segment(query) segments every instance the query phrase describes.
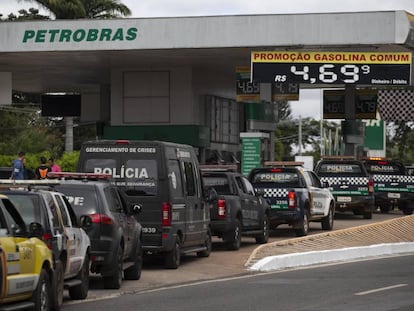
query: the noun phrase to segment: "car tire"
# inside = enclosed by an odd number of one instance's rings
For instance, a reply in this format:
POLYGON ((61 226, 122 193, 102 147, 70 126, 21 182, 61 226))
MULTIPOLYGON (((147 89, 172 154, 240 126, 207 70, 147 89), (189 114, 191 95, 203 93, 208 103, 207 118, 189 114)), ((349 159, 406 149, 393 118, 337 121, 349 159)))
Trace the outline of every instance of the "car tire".
POLYGON ((173 249, 167 253, 166 252, 165 259, 165 267, 168 269, 177 269, 179 266, 181 262, 181 246, 180 239, 177 235, 176 240, 173 249))
POLYGON ((267 243, 269 238, 270 232, 270 222, 269 217, 266 213, 263 217, 262 224, 261 229, 262 227, 262 233, 255 238, 257 244, 263 244, 267 243))
POLYGON ((303 214, 303 218, 302 219, 298 221, 297 226, 295 229, 295 235, 298 237, 305 236, 308 234, 309 228, 309 213, 307 209, 306 208, 303 214))
POLYGON ((200 257, 209 257, 212 250, 212 236, 211 231, 212 230, 208 229, 206 235, 204 247, 205 245, 206 249, 207 250, 197 252, 197 256, 200 257))
POLYGON ((380 207, 380 211, 382 214, 386 214, 389 213, 390 209, 390 207, 388 206, 381 205, 380 207))
POLYGON ((142 270, 143 258, 143 254, 141 242, 138 241, 138 245, 136 247, 134 258, 132 258, 133 262, 134 262, 132 266, 126 269, 124 273, 124 278, 127 280, 139 280, 141 276, 142 270))
POLYGON ((237 218, 236 217, 234 224, 234 229, 229 236, 229 238, 230 239, 226 240, 227 248, 229 250, 236 250, 240 249, 241 243, 241 223, 239 219, 237 218))
POLYGON ((60 310, 61 307, 63 303, 64 283, 64 272, 63 263, 59 260, 55 263, 55 267, 54 269, 52 286, 51 305, 51 310, 56 311, 60 310))
POLYGON ((84 299, 88 296, 89 286, 89 265, 90 261, 88 255, 86 255, 82 267, 77 276, 76 279, 79 279, 81 282, 81 284, 69 288, 69 295, 71 299, 79 300, 84 299))
POLYGON ((113 264, 116 268, 116 270, 113 275, 107 276, 103 276, 103 284, 105 289, 119 289, 121 286, 122 281, 123 277, 123 250, 121 246, 119 244, 117 252, 117 255, 113 264))
POLYGON ((362 213, 363 217, 363 219, 372 219, 372 211, 366 211, 362 213))
POLYGON ((412 215, 413 214, 413 210, 410 208, 405 208, 402 210, 404 215, 412 215))
POLYGON ((33 291, 32 301, 35 305, 34 310, 37 311, 46 311, 50 310, 51 304, 51 299, 50 295, 51 291, 51 287, 49 275, 45 269, 42 269, 40 274, 39 276, 38 283, 34 292, 33 291))
POLYGON ((334 219, 334 211, 332 205, 331 205, 328 212, 328 215, 322 218, 321 224, 322 230, 331 230, 333 229, 334 219))

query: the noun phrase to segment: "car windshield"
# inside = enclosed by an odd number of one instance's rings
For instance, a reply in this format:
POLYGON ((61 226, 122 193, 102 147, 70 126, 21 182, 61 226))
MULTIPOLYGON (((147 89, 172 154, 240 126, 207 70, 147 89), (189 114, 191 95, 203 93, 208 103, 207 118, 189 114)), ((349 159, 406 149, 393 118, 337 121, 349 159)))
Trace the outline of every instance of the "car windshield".
POLYGON ((21 194, 14 193, 16 194, 8 194, 9 200, 11 201, 22 217, 26 224, 29 224, 33 222, 37 222, 41 223, 40 218, 40 214, 41 214, 39 210, 40 206, 39 200, 39 196, 35 195, 21 194))
POLYGON ((361 165, 357 163, 322 163, 319 167, 317 171, 317 175, 327 177, 332 176, 365 176, 364 170, 362 169, 362 165, 361 165))
POLYGON ((209 177, 203 177, 204 189, 214 188, 218 194, 223 195, 227 195, 231 194, 230 186, 228 180, 228 178, 224 176, 223 177, 217 176, 213 176, 209 177))
POLYGON ((287 171, 275 169, 275 170, 264 171, 258 172, 254 174, 251 181, 253 185, 264 184, 274 184, 279 186, 298 187, 300 182, 299 181, 299 177, 297 172, 287 171))
POLYGON ((373 174, 392 175, 404 175, 405 173, 404 167, 400 164, 398 163, 394 163, 386 161, 380 161, 376 162, 368 162, 366 163, 366 167, 369 173, 373 174))
POLYGON ((75 213, 78 216, 86 214, 92 214, 99 213, 98 201, 96 196, 95 191, 88 187, 74 187, 67 185, 61 185, 56 188, 64 194, 65 194, 75 213))

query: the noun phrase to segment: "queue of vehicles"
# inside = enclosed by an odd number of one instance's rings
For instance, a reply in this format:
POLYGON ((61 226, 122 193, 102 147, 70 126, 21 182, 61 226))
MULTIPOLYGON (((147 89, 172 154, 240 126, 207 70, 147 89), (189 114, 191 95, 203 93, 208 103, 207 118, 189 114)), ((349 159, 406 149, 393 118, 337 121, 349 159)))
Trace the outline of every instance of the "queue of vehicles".
POLYGON ((371 218, 377 202, 381 202, 381 212, 386 212, 396 205, 406 214, 412 213, 411 194, 414 190, 413 182, 404 174, 394 174, 398 165, 391 162, 365 162, 347 158, 322 159, 313 170, 305 169, 300 162, 267 162, 261 167, 252 170, 247 177, 237 172, 237 167, 200 165, 192 147, 186 145, 155 141, 102 140, 86 142, 82 147, 76 173, 49 173, 47 180, 29 181, 0 180, 0 222, 0 258, 1 262, 0 299, 0 310, 32 308, 36 310, 59 310, 63 301, 63 290, 68 289, 70 299, 85 299, 88 294, 90 273, 101 274, 105 289, 119 289, 123 279, 140 280, 144 256, 163 256, 165 268, 178 269, 182 255, 194 253, 199 257, 208 257, 212 249, 212 236, 221 237, 229 250, 239 250, 242 236, 255 237, 257 244, 268 243, 270 230, 284 224, 291 226, 296 236, 307 236, 310 222, 320 222, 323 230, 333 230, 335 213, 350 211, 367 219, 371 218), (385 187, 379 183, 391 180, 385 187))

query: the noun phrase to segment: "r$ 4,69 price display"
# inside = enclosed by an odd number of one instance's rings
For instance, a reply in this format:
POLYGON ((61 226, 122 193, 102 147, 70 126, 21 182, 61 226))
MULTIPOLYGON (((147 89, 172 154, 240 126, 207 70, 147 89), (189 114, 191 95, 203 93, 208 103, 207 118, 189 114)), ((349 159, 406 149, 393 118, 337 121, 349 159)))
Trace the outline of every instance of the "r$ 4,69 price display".
POLYGON ((410 85, 411 61, 411 53, 372 53, 320 52, 252 52, 252 80, 263 83, 288 83, 311 84, 347 84, 370 85, 410 85))

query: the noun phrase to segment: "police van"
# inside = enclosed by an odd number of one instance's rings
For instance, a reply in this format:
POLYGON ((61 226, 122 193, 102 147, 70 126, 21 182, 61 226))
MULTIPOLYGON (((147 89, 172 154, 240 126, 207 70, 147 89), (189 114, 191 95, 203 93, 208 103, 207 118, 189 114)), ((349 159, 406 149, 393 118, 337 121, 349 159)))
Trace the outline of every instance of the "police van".
POLYGON ((142 211, 136 216, 142 227, 142 242, 145 255, 160 254, 164 257, 166 268, 176 269, 180 264, 181 255, 195 252, 200 257, 209 257, 212 247, 209 209, 205 202, 199 166, 197 158, 193 147, 187 145, 157 141, 99 140, 86 142, 82 145, 78 165, 78 171, 82 172, 112 175, 112 181, 118 188, 126 204, 138 206, 142 211))

